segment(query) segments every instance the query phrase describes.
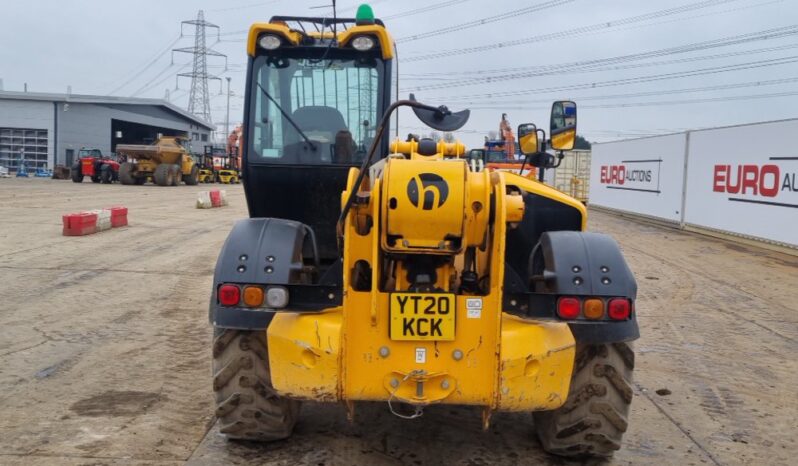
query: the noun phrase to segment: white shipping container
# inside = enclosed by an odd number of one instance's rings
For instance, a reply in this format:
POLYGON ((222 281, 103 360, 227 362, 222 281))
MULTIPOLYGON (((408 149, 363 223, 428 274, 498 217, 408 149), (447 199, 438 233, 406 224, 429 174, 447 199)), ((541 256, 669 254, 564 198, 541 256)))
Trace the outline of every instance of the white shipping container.
POLYGON ((688 225, 775 242, 798 248, 798 151, 791 140, 798 131, 798 120, 789 120, 689 132, 689 148, 685 214, 683 219, 688 225))
POLYGON ((798 119, 791 119, 694 131, 593 145, 590 200, 592 205, 672 222, 683 228, 748 238, 791 248, 798 248, 798 152, 790 140, 798 130, 798 119))
POLYGON ((591 150, 573 150, 571 151, 564 151, 564 157, 559 167, 552 170, 547 170, 546 175, 546 182, 557 189, 583 202, 587 202, 588 200, 590 178, 591 150))
POLYGON ((682 221, 683 188, 686 148, 686 133, 675 134, 597 144, 592 147, 590 198, 590 204, 678 223, 682 221))

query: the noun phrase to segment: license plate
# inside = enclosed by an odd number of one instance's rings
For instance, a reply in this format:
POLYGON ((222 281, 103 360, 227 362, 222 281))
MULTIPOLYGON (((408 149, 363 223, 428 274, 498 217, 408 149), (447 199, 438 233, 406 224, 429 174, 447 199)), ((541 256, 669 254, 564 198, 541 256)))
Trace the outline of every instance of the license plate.
POLYGON ((423 340, 450 341, 455 339, 455 295, 450 293, 392 293, 389 297, 390 327, 390 339, 395 340, 406 340, 414 341, 423 340))

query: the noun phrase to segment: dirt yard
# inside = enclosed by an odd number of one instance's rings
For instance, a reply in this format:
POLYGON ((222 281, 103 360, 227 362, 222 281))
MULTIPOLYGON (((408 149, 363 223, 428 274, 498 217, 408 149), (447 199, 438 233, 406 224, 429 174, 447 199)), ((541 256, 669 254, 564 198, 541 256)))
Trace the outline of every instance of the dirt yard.
MULTIPOLYGON (((0 179, 0 465, 170 464, 393 465, 567 464, 543 453, 534 435, 531 416, 498 414, 487 433, 480 429, 480 413, 477 409, 439 406, 428 409, 422 418, 408 422, 392 416, 384 403, 358 406, 355 425, 347 422, 342 406, 305 404, 294 437, 272 445, 226 443, 214 426, 210 381, 210 328, 206 317, 213 267, 221 245, 235 220, 247 216, 241 186, 228 187, 229 208, 194 210, 195 192, 208 188, 102 185, 40 179, 0 179), (128 206, 131 226, 85 237, 61 237, 61 214, 114 205, 128 206)), ((636 344, 637 366, 630 430, 611 464, 647 464, 668 465, 795 464, 798 443, 798 258, 751 247, 657 227, 593 212, 590 229, 615 235, 640 283, 638 310, 642 336, 636 344)))

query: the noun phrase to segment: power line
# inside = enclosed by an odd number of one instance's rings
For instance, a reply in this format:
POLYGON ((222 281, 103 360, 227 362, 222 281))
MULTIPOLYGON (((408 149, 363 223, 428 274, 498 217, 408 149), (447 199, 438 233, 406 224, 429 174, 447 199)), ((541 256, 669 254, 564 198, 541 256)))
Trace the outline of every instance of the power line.
MULTIPOLYGON (((589 65, 581 66, 582 62, 573 62, 560 64, 522 68, 524 70, 535 71, 539 73, 551 70, 551 67, 556 67, 557 74, 567 72, 577 72, 581 71, 590 72, 645 67, 662 64, 682 63, 686 62, 708 60, 735 56, 765 53, 790 49, 798 47, 798 44, 786 44, 788 45, 775 46, 739 51, 685 58, 666 61, 650 62, 629 65, 618 67, 602 67, 589 65), (564 65, 573 65, 571 68, 564 65)), ((470 73, 466 72, 441 73, 439 78, 437 73, 421 74, 411 74, 403 75, 407 81, 427 80, 440 81, 445 81, 454 83, 466 80, 456 77, 462 75, 470 73), (455 77, 447 77, 448 76, 454 75, 455 77)), ((486 78, 484 82, 492 82, 501 80, 503 78, 501 70, 495 71, 496 77, 486 78)), ((412 88, 413 91, 418 88, 412 88)), ((446 85, 447 88, 452 86, 446 85)))
POLYGON ((742 95, 734 96, 727 96, 711 98, 665 101, 638 102, 630 103, 605 104, 595 105, 590 105, 582 106, 582 108, 595 109, 625 108, 636 107, 649 107, 679 105, 696 104, 718 102, 727 102, 745 100, 749 100, 764 99, 782 97, 798 96, 798 92, 794 91, 792 92, 787 92, 763 94, 742 95))
MULTIPOLYGON (((528 77, 536 77, 550 75, 557 75, 566 73, 573 74, 584 72, 589 73, 644 68, 667 65, 681 64, 699 61, 700 62, 717 59, 747 55, 772 52, 798 48, 798 44, 790 44, 783 46, 758 49, 747 51, 730 52, 721 54, 705 55, 694 57, 651 62, 604 67, 594 67, 547 71, 507 79, 520 79, 528 77)), ((432 87, 424 87, 403 89, 404 92, 411 91, 425 90, 432 87)), ((458 84, 452 83, 451 85, 441 86, 435 86, 435 88, 445 88, 458 87, 458 84)), ((484 83, 490 83, 505 80, 503 79, 489 80, 484 83)))
MULTIPOLYGON (((572 96, 571 98, 579 102, 595 100, 612 100, 643 97, 662 96, 689 93, 748 88, 753 87, 762 87, 794 83, 798 82, 798 77, 790 77, 779 79, 760 81, 751 81, 739 83, 687 88, 622 94, 583 96, 572 96)), ((483 105, 485 102, 460 102, 465 105, 475 104, 471 109, 482 109, 509 108, 515 105, 522 105, 541 103, 551 103, 551 98, 547 99, 541 98, 521 101, 503 102, 492 101, 489 105, 483 105)), ((525 106, 520 108, 529 108, 525 106)))
MULTIPOLYGON (((175 76, 193 64, 191 63, 184 64, 179 68, 153 84, 144 84, 148 87, 143 87, 130 96, 134 97, 149 91, 159 86, 168 79, 175 76)), ((220 77, 230 73, 244 72, 246 70, 234 70, 229 68, 225 71, 221 72, 218 76, 220 77)), ((213 68, 222 67, 222 65, 208 65, 209 68, 213 68)), ((167 69, 163 70, 160 74, 170 69, 174 65, 170 65, 167 69)), ((232 64, 229 66, 245 66, 240 64, 232 64)), ((153 78, 150 83, 154 80, 153 78)))
POLYGON ((591 72, 633 68, 638 67, 657 66, 661 64, 670 64, 756 53, 770 52, 795 47, 796 45, 766 48, 756 50, 735 52, 661 62, 657 62, 606 68, 601 66, 630 62, 671 55, 689 53, 709 49, 725 47, 758 41, 778 39, 791 36, 798 35, 798 25, 794 25, 734 36, 634 54, 533 67, 519 68, 515 72, 509 73, 498 70, 488 76, 463 79, 454 79, 441 84, 430 84, 404 89, 417 91, 464 86, 485 83, 489 83, 568 72, 581 71, 591 72))
POLYGON ((397 44, 423 39, 453 32, 458 32, 467 29, 503 20, 517 17, 552 8, 576 1, 577 0, 550 0, 545 2, 489 17, 438 29, 433 30, 403 38, 395 39, 397 44))
MULTIPOLYGON (((359 7, 363 2, 358 2, 348 7, 338 7, 337 10, 340 13, 350 11, 354 11, 358 9, 359 7)), ((373 0, 367 3, 372 6, 382 3, 386 2, 388 0, 373 0)))
MULTIPOLYGON (((726 102, 746 100, 752 100, 785 97, 798 96, 798 90, 791 92, 785 92, 762 94, 756 94, 707 98, 642 102, 622 103, 615 103, 588 105, 580 105, 580 109, 609 109, 618 108, 651 107, 681 105, 698 104, 718 102, 726 102)), ((520 107, 509 107, 505 106, 497 107, 489 107, 489 106, 472 109, 473 110, 546 110, 550 108, 549 106, 533 107, 526 106, 520 107)))
POLYGON ((607 31, 620 26, 638 23, 669 16, 730 3, 743 0, 703 0, 698 2, 635 16, 608 21, 561 31, 513 40, 478 46, 454 49, 407 57, 402 60, 406 63, 485 51, 494 51, 498 48, 506 48, 515 46, 564 38, 569 38, 579 35, 607 31))
POLYGON ((698 61, 700 62, 725 58, 774 52, 798 48, 798 44, 788 44, 786 45, 707 55, 641 63, 632 63, 615 66, 575 66, 571 68, 565 68, 554 70, 544 70, 541 66, 537 72, 509 77, 499 75, 472 83, 455 77, 451 78, 413 77, 405 78, 404 81, 442 81, 447 84, 437 86, 422 86, 410 88, 402 88, 402 92, 412 92, 437 88, 447 88, 465 86, 476 84, 486 84, 497 83, 505 80, 554 75, 600 72, 655 67, 659 66, 688 63, 698 61))
POLYGON ((449 6, 454 5, 459 5, 470 0, 449 0, 442 2, 438 3, 419 8, 414 9, 394 14, 381 17, 382 20, 387 20, 400 19, 406 17, 428 12, 449 6))
POLYGON ((163 69, 146 83, 143 85, 129 96, 133 97, 137 96, 146 90, 150 90, 149 89, 152 83, 160 77, 166 72, 173 68, 175 66, 174 62, 163 69))
MULTIPOLYGON (((798 91, 786 92, 760 94, 752 94, 706 98, 675 100, 656 101, 625 103, 617 103, 590 105, 579 105, 583 109, 603 109, 645 107, 653 107, 731 102, 749 100, 755 100, 798 96, 798 91)), ((672 130, 664 130, 646 133, 645 130, 611 131, 613 130, 580 131, 580 134, 592 134, 603 133, 604 136, 622 135, 637 136, 656 135, 677 132, 672 130)), ((471 110, 547 110, 549 106, 533 107, 512 107, 503 106, 499 107, 489 107, 477 108, 471 110)), ((462 129, 455 132, 466 134, 486 134, 492 130, 462 129)), ((401 129, 426 130, 430 128, 403 125, 401 129)))
POLYGON ((120 90, 139 77, 148 69, 152 66, 172 48, 182 37, 182 35, 178 35, 166 48, 161 51, 162 52, 157 53, 155 57, 145 64, 134 69, 139 71, 134 74, 123 83, 112 90, 106 95, 111 95, 115 93, 120 90))
POLYGON ((192 63, 188 63, 183 65, 172 73, 169 74, 162 78, 158 81, 152 84, 148 87, 141 89, 135 93, 130 96, 134 97, 151 90, 161 85, 168 79, 177 75, 177 74, 191 66, 192 66, 192 63))
MULTIPOLYGON (((404 11, 391 15, 378 17, 382 20, 398 19, 431 11, 453 5, 465 3, 465 2, 470 0, 448 0, 443 2, 427 6, 404 11)), ((233 36, 237 35, 248 34, 249 30, 247 29, 243 29, 220 34, 223 36, 233 36)), ((358 6, 343 9, 339 8, 338 13, 349 11, 354 11, 358 6)), ((222 40, 222 42, 239 42, 242 40, 222 40)), ((373 5, 379 2, 373 1, 369 4, 373 5)))
POLYGON ((472 99, 493 99, 501 97, 510 97, 522 95, 589 89, 627 85, 689 77, 700 76, 781 65, 798 62, 798 55, 792 56, 727 65, 678 72, 650 75, 612 80, 554 87, 524 90, 465 95, 444 97, 439 97, 438 100, 450 102, 472 99))
MULTIPOLYGON (((220 36, 224 36, 226 37, 240 35, 244 34, 248 34, 249 29, 240 29, 242 30, 228 31, 230 32, 221 33, 220 36)), ((348 11, 355 11, 359 7, 360 3, 358 3, 352 6, 341 8, 342 7, 336 8, 340 18, 340 13, 348 11)), ((248 5, 239 7, 234 7, 217 10, 208 10, 211 11, 224 11, 230 9, 234 9, 238 8, 240 9, 247 8, 255 6, 260 6, 261 4, 252 4, 248 5)), ((373 0, 368 3, 372 6, 383 2, 387 0, 373 0)), ((220 42, 240 42, 243 40, 220 40, 220 42)), ((280 0, 275 0, 272 2, 266 2, 262 4, 277 3, 280 0)))
POLYGON ((273 1, 261 2, 238 6, 222 8, 214 9, 210 9, 206 11, 213 12, 222 12, 229 11, 246 9, 274 4, 279 2, 279 0, 271 0, 273 1))

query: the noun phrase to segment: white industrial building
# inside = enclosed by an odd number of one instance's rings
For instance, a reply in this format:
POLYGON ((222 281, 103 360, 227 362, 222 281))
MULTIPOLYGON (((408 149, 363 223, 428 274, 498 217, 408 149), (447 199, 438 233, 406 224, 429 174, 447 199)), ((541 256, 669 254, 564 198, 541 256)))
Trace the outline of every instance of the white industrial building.
POLYGON ((105 154, 112 154, 117 144, 137 144, 153 142, 160 135, 182 135, 192 139, 192 152, 203 153, 203 145, 210 144, 211 132, 216 129, 212 124, 164 100, 154 99, 83 95, 0 91, 0 165, 15 171, 23 157, 28 168, 51 168, 58 164, 71 166, 80 148, 98 148, 105 154))

